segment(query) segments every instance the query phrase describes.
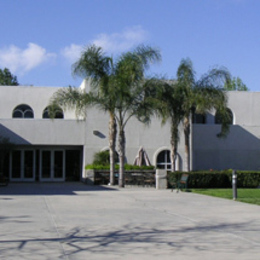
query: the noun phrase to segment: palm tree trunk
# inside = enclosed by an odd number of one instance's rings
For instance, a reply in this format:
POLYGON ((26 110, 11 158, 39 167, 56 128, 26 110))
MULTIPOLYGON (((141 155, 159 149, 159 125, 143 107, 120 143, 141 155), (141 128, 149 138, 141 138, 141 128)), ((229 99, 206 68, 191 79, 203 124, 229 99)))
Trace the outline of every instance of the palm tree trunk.
POLYGON ((113 112, 110 112, 109 129, 109 143, 110 161, 110 185, 115 185, 115 180, 114 176, 115 170, 115 156, 116 138, 116 133, 117 133, 115 116, 113 112))
POLYGON ((184 127, 185 143, 185 171, 189 172, 190 170, 190 121, 189 117, 185 117, 184 120, 184 127))
POLYGON ((171 141, 171 168, 174 173, 176 170, 175 164, 176 158, 176 145, 175 147, 174 142, 171 141))
POLYGON ((125 149, 125 142, 126 142, 125 138, 125 134, 124 129, 121 128, 119 134, 119 160, 120 164, 119 171, 119 187, 124 187, 124 167, 125 149))
POLYGON ((175 165, 177 153, 178 139, 178 125, 176 130, 176 126, 173 121, 172 123, 171 130, 171 165, 172 163, 171 168, 174 173, 176 170, 176 163, 175 165))

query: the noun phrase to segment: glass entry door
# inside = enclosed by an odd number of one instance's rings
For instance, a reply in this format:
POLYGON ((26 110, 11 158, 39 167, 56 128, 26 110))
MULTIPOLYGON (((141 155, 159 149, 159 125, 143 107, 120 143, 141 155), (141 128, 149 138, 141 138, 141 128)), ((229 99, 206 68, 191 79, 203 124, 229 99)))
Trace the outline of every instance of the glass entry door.
POLYGON ((40 157, 40 180, 43 181, 64 181, 65 179, 65 154, 64 150, 41 150, 40 157))
POLYGON ((35 179, 35 151, 33 150, 15 150, 11 153, 10 158, 10 179, 14 181, 34 181, 35 179))
POLYGON ((26 180, 34 180, 35 172, 35 152, 31 150, 25 150, 23 155, 23 163, 24 161, 23 168, 23 178, 26 180))

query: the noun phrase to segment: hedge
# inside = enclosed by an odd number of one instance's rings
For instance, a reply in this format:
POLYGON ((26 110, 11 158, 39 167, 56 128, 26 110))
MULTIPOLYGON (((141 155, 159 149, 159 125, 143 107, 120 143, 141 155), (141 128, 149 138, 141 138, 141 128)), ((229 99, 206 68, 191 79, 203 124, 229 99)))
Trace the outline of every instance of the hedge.
MULTIPOLYGON (((224 171, 199 171, 189 172, 188 188, 228 188, 232 187, 232 170, 226 170, 224 171)), ((257 188, 260 184, 260 172, 254 171, 237 171, 237 188, 257 188)), ((182 174, 188 172, 182 172, 168 172, 168 186, 171 187, 179 180, 182 174)))

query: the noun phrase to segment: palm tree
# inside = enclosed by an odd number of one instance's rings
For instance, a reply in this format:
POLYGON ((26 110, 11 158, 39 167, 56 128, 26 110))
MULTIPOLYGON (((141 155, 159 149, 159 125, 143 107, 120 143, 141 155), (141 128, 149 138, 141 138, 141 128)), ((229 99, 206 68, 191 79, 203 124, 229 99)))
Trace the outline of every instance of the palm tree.
POLYGON ((171 135, 170 139, 171 147, 171 167, 172 171, 176 170, 175 166, 176 166, 177 153, 179 140, 179 126, 183 118, 183 112, 182 108, 183 100, 183 96, 180 87, 176 83, 176 81, 170 80, 165 80, 161 79, 156 81, 155 107, 157 112, 158 116, 162 118, 162 122, 163 126, 167 121, 170 121, 171 129, 171 135))
POLYGON ((89 92, 90 103, 101 110, 109 113, 109 145, 110 177, 110 185, 114 185, 115 184, 115 180, 114 176, 115 168, 116 147, 116 143, 117 127, 115 115, 115 95, 116 97, 115 88, 113 88, 112 80, 113 82, 112 75, 110 81, 110 82, 107 87, 106 91, 96 91, 98 92, 93 91, 89 92))
POLYGON ((120 164, 119 173, 119 187, 124 187, 124 171, 125 149, 126 140, 125 135, 125 128, 127 123, 131 117, 135 116, 142 122, 149 123, 150 117, 154 111, 150 96, 151 87, 149 83, 151 81, 145 79, 145 72, 151 63, 159 61, 161 59, 160 52, 148 46, 139 46, 134 51, 128 52, 120 56, 119 60, 117 62, 115 72, 116 86, 116 91, 117 95, 116 98, 115 115, 119 130, 119 160, 120 164))
POLYGON ((223 68, 210 70, 207 74, 203 75, 200 80, 196 81, 194 72, 191 60, 187 59, 183 59, 180 64, 177 71, 177 84, 180 89, 183 96, 183 100, 182 109, 183 116, 182 120, 184 128, 185 144, 185 159, 186 171, 190 171, 190 127, 191 115, 192 111, 201 114, 208 112, 212 109, 217 110, 220 114, 222 118, 222 126, 220 134, 217 136, 222 137, 226 136, 229 130, 229 115, 227 107, 227 98, 226 93, 222 90, 225 83, 230 81, 230 75, 228 71, 223 68))
POLYGON ((114 74, 115 70, 113 61, 112 57, 107 56, 103 51, 102 48, 94 45, 86 48, 82 54, 80 58, 73 66, 73 73, 76 75, 81 76, 88 79, 91 85, 93 91, 90 95, 92 104, 99 106, 99 108, 109 113, 109 142, 110 164, 110 184, 114 186, 115 159, 116 132, 117 133, 115 116, 114 113, 115 107, 114 107, 116 95, 114 85, 114 74))
POLYGON ((114 86, 114 68, 113 59, 105 54, 101 48, 94 45, 92 45, 85 48, 81 55, 80 59, 72 65, 73 73, 75 75, 87 79, 91 86, 91 91, 88 93, 72 87, 59 90, 54 96, 51 103, 56 103, 61 106, 66 108, 75 108, 78 115, 85 114, 87 106, 92 105, 98 106, 101 109, 108 112, 110 117, 109 124, 109 141, 110 163, 110 184, 114 186, 115 157, 116 129, 116 122, 114 112, 115 107, 114 106, 115 102, 114 100, 116 95, 114 86))

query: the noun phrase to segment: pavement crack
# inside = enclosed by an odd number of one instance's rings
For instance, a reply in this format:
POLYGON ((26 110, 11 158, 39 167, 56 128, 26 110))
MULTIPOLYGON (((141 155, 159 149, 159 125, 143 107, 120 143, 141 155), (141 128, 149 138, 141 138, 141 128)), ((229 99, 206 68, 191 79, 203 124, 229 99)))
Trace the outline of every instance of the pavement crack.
POLYGON ((55 220, 54 215, 51 210, 51 208, 48 202, 47 203, 47 199, 45 195, 43 198, 44 198, 45 205, 51 221, 54 227, 59 239, 62 242, 59 242, 59 244, 64 256, 65 256, 67 260, 69 260, 69 259, 68 255, 67 255, 64 247, 62 241, 63 237, 60 233, 58 227, 58 226, 55 220))

